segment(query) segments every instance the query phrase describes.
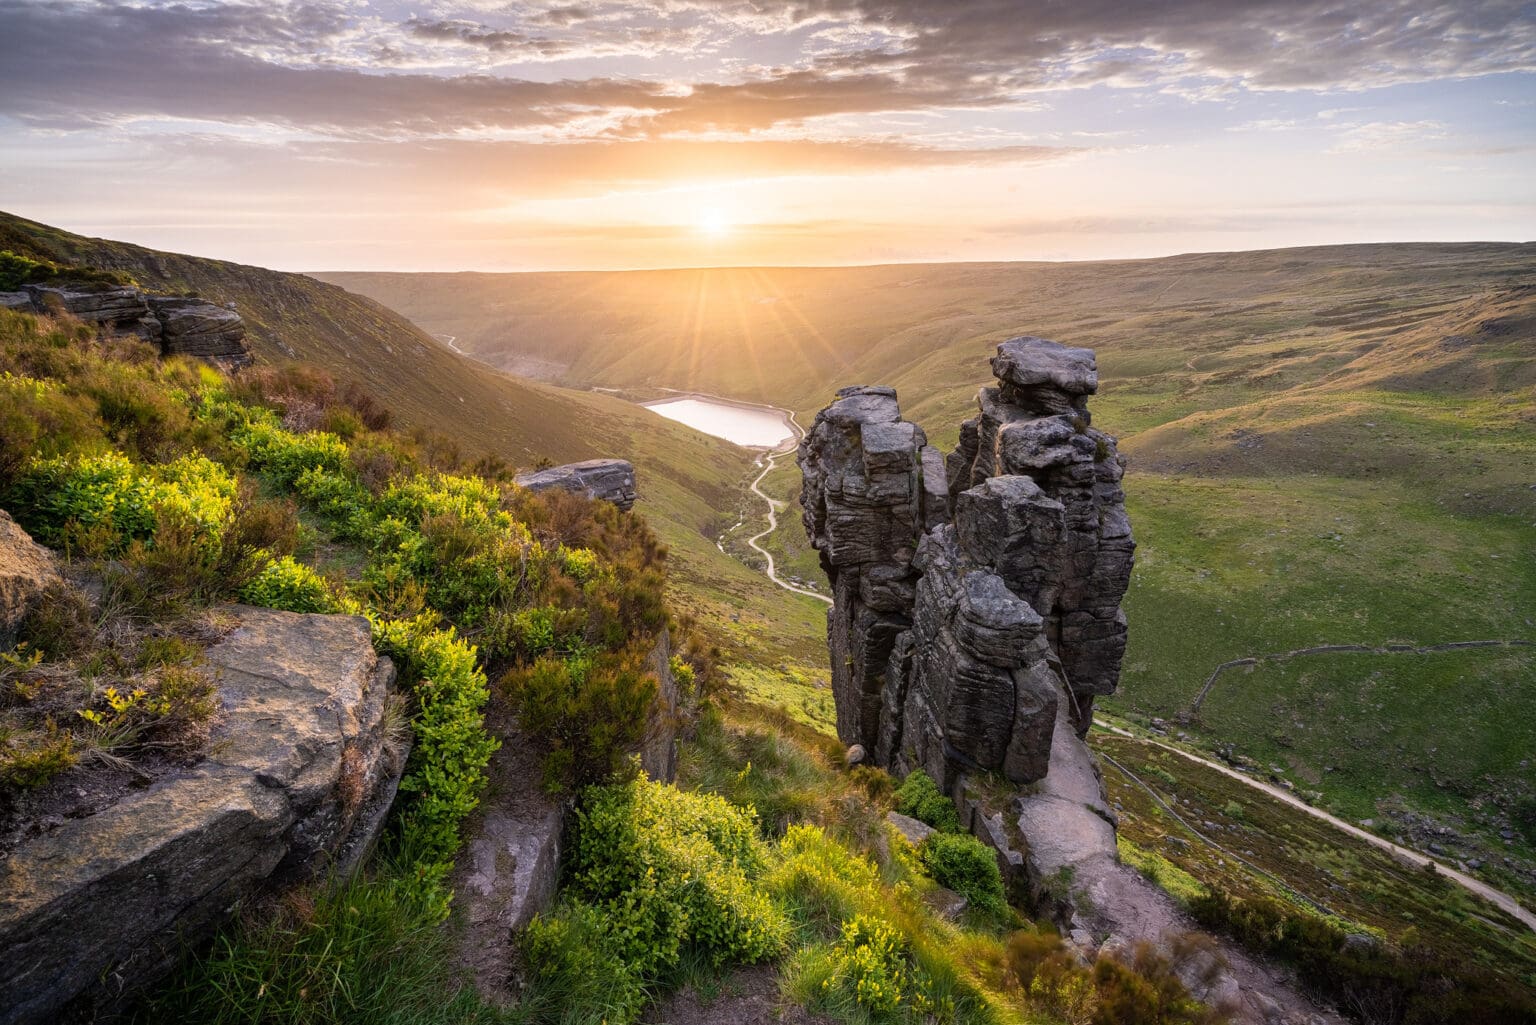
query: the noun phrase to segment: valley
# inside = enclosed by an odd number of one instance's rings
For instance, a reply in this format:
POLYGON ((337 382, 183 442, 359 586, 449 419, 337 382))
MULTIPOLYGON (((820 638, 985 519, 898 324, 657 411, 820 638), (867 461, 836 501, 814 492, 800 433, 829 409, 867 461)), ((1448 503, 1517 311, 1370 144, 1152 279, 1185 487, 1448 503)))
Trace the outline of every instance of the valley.
MULTIPOLYGON (((1132 629, 1121 690, 1105 708, 1151 727, 1182 732, 1207 752, 1239 759, 1346 819, 1425 848, 1432 844, 1496 886, 1536 894, 1536 775, 1531 766, 1536 650, 1526 646, 1402 655, 1388 647, 1426 648, 1473 639, 1536 640, 1536 245, 1349 246, 1082 264, 924 265, 830 269, 761 268, 598 274, 321 275, 392 306, 430 330, 457 333, 466 352, 492 365, 537 356, 565 386, 693 389, 795 409, 803 420, 839 385, 882 382, 897 387, 906 416, 931 427, 937 445, 973 402, 976 368, 1000 337, 1029 332, 1096 349, 1102 378, 1093 423, 1115 434, 1131 462, 1125 490, 1141 549, 1126 606, 1132 629), (1220 664, 1267 653, 1344 644, 1373 650, 1236 666, 1195 710, 1200 689, 1220 664), (583 331, 567 331, 569 310, 581 308, 583 331)), ((787 510, 758 542, 783 576, 822 579, 796 514, 799 473, 784 459, 756 484, 787 510)), ((818 675, 772 660, 738 672, 752 694, 816 716, 818 675)), ((739 506, 752 523, 731 535, 749 536, 769 525, 761 502, 739 506)), ((762 556, 732 539, 726 549, 759 564, 762 556)))

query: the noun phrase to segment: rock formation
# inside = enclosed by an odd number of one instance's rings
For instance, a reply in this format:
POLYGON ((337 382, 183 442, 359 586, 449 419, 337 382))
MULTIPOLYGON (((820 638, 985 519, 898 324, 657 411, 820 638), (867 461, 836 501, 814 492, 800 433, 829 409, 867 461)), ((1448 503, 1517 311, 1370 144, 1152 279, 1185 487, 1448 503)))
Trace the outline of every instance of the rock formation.
POLYGON ((198 298, 148 295, 133 287, 90 284, 68 285, 26 285, 23 292, 0 293, 0 304, 11 309, 43 313, 66 313, 117 332, 134 333, 159 345, 163 355, 188 355, 229 366, 242 366, 251 362, 251 355, 244 341, 246 330, 242 319, 231 303, 221 306, 198 298))
POLYGON ((1090 428, 1085 399, 1098 387, 1093 353, 1032 337, 1001 343, 993 365, 999 386, 981 389, 978 416, 962 425, 959 448, 944 461, 919 426, 901 420, 894 390, 875 387, 846 388, 819 414, 800 446, 805 526, 834 588, 828 628, 839 737, 872 753, 876 762, 903 772, 922 767, 953 795, 968 773, 996 772, 1019 784, 1039 782, 1048 773, 1060 710, 1077 733, 1087 732, 1093 697, 1114 690, 1127 635, 1119 604, 1128 583, 1133 547, 1119 484, 1123 469, 1112 438, 1090 428))
POLYGON ((359 864, 381 827, 397 786, 405 751, 388 735, 385 710, 395 668, 374 653, 366 619, 238 608, 239 626, 206 654, 224 707, 205 759, 84 818, 67 818, 18 844, 0 871, 0 1024, 58 1021, 64 1007, 79 1012, 120 999, 119 988, 149 982, 180 953, 182 944, 208 935, 234 903, 270 878, 306 878, 334 865, 344 873, 359 864))
POLYGON ((242 319, 232 304, 218 306, 200 299, 173 297, 149 297, 148 305, 160 327, 159 339, 164 355, 185 355, 208 359, 226 358, 245 351, 244 340, 246 330, 242 319))
POLYGON ((620 459, 596 459, 561 465, 517 475, 515 479, 517 484, 536 493, 556 489, 610 502, 626 512, 632 507, 637 497, 634 468, 630 462, 620 459))
POLYGON ((0 509, 0 651, 9 651, 16 642, 16 632, 32 605, 53 582, 60 580, 52 552, 37 543, 4 511, 0 509))
MULTIPOLYGON (((878 387, 846 387, 818 416, 799 447, 804 524, 834 589, 827 627, 839 736, 849 747, 849 764, 869 759, 902 775, 920 767, 953 799, 962 826, 994 849, 1008 889, 1052 917, 1086 958, 1146 941, 1163 944, 1195 926, 1166 893, 1118 859, 1115 824, 1096 762, 1085 741, 1095 698, 1115 690, 1125 646, 1126 624, 1119 605, 1129 581, 1134 546, 1120 488, 1123 466, 1111 437, 1091 428, 1086 398, 1098 387, 1093 353, 1024 336, 1001 343, 991 364, 998 384, 980 389, 978 415, 961 426, 958 448, 943 460, 919 428, 901 419, 894 390, 878 387)), ((1228 967, 1213 973, 1180 969, 1196 997, 1229 1009, 1243 1025, 1339 1023, 1278 975, 1229 945, 1222 951, 1228 967)), ((923 832, 898 819, 895 824, 913 837, 923 832)))

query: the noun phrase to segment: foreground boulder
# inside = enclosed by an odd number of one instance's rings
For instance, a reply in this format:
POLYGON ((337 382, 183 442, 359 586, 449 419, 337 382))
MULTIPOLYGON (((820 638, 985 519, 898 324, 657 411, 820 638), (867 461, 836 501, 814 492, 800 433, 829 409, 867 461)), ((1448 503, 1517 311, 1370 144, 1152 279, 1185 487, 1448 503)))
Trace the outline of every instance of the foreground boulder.
POLYGON ((536 493, 559 489, 593 499, 608 501, 626 512, 632 507, 637 497, 635 474, 632 463, 621 459, 596 459, 557 466, 517 475, 515 480, 518 485, 536 493))
POLYGON ((51 551, 38 544, 4 511, 0 509, 0 651, 9 651, 16 642, 16 631, 35 602, 51 584, 60 579, 51 551))
POLYGON ((184 944, 208 935, 235 904, 268 881, 309 878, 333 865, 344 873, 359 863, 377 835, 395 793, 405 753, 385 726, 395 667, 371 647, 368 622, 360 617, 305 615, 239 607, 239 626, 207 653, 223 708, 205 759, 84 818, 68 819, 18 845, 0 871, 0 1023, 42 1023, 110 1008, 171 965, 184 944))

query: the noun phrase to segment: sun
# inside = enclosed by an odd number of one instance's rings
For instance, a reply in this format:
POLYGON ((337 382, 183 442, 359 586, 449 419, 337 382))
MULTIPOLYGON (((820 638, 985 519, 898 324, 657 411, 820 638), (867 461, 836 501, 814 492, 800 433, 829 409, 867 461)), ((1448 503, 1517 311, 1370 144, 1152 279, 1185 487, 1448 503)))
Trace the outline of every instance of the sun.
POLYGON ((727 236, 733 227, 728 217, 722 210, 715 208, 708 208, 701 211, 698 216, 696 225, 699 233, 708 238, 717 239, 727 236))

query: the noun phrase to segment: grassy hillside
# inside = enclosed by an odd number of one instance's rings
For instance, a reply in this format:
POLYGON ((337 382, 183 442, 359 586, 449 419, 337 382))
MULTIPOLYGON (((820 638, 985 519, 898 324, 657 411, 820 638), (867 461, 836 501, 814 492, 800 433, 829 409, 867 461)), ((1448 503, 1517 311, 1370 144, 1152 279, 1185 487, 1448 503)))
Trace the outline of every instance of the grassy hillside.
POLYGON ((771 668, 789 659, 815 660, 824 629, 816 602, 786 594, 714 547, 713 536, 736 519, 739 484, 750 468, 750 456, 742 450, 673 423, 614 397, 522 381, 460 356, 397 313, 372 300, 307 276, 148 249, 127 243, 87 238, 0 212, 0 248, 45 260, 127 272, 144 288, 196 292, 216 302, 235 301, 249 328, 248 340, 261 363, 313 363, 343 380, 356 380, 395 412, 398 424, 448 436, 469 459, 489 451, 514 466, 530 467, 541 457, 563 462, 602 456, 631 458, 639 471, 640 508, 673 553, 676 604, 704 621, 740 660, 771 668))
MULTIPOLYGON (((1097 349, 1103 383, 1093 413, 1132 461, 1125 488, 1141 548, 1127 606, 1132 632, 1122 691, 1110 706, 1143 719, 1188 714, 1203 683, 1220 662, 1330 644, 1429 646, 1464 640, 1536 640, 1536 245, 1425 244, 1331 247, 1100 263, 957 265, 517 275, 325 275, 387 303, 494 365, 518 365, 558 381, 620 388, 687 387, 814 412, 838 385, 883 382, 899 388, 905 412, 946 448, 971 410, 994 342, 1025 331, 1097 349)), ((1450 856, 1482 860, 1485 874, 1535 890, 1536 776, 1528 762, 1536 688, 1530 647, 1420 655, 1373 653, 1267 661, 1223 676, 1186 729, 1207 747, 1249 756, 1349 816, 1383 823, 1408 808, 1432 813, 1450 856)), ((767 542, 791 574, 818 573, 793 514, 767 542)), ((768 477, 766 489, 788 500, 799 490, 792 465, 768 477)))

